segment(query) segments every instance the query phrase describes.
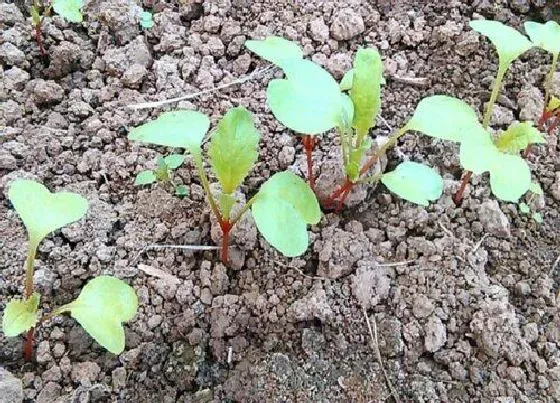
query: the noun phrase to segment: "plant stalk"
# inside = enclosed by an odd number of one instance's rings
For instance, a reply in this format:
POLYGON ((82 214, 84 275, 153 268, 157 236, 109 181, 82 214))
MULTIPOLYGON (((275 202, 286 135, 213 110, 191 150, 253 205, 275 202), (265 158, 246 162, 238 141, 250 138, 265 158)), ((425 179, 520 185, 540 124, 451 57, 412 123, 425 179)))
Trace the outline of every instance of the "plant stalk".
POLYGON ((229 236, 231 229, 234 226, 229 222, 230 221, 224 220, 220 222, 220 226, 222 231, 222 233, 221 258, 222 263, 227 266, 228 260, 229 240, 229 236))
POLYGON ((557 64, 559 55, 558 53, 554 53, 552 58, 552 62, 551 67, 547 75, 547 77, 544 86, 545 92, 544 107, 545 112, 550 98, 550 92, 552 84, 553 76, 556 69, 557 64))
MULTIPOLYGON (((33 277, 34 273, 34 261, 37 247, 34 242, 30 240, 28 248, 28 254, 26 258, 25 279, 25 295, 26 299, 30 298, 34 291, 33 277)), ((32 361, 33 348, 34 332, 34 328, 30 328, 26 334, 23 348, 24 354, 24 360, 28 362, 32 361)))
POLYGON ((204 169, 201 153, 194 153, 193 156, 193 160, 195 164, 197 170, 204 190, 207 196, 210 207, 217 220, 221 223, 223 220, 220 210, 211 192, 210 187, 209 181, 204 169))
POLYGON ((34 27, 34 33, 35 39, 40 51, 42 57, 46 57, 47 55, 46 51, 44 47, 42 36, 42 18, 38 25, 37 23, 34 27))
POLYGON ((464 192, 468 183, 469 183, 473 173, 472 171, 466 171, 463 176, 460 187, 453 197, 453 200, 456 206, 459 206, 461 203, 463 195, 464 192))
POLYGON ((492 91, 484 116, 482 125, 483 124, 484 129, 488 128, 492 115, 493 108, 500 92, 502 84, 503 79, 508 67, 503 68, 500 66, 498 70, 495 82, 492 91))
POLYGON ((303 144, 305 149, 307 164, 307 173, 309 185, 312 191, 315 191, 315 179, 313 171, 313 162, 312 153, 316 142, 313 136, 309 135, 305 135, 302 139, 303 144))

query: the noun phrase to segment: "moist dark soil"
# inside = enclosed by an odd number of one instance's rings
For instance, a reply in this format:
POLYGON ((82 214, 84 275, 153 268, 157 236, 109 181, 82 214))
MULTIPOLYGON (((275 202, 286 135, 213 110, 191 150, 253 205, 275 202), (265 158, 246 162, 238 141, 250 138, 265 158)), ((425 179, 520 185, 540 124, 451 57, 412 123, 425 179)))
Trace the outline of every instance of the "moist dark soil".
MULTIPOLYGON (((141 301, 137 317, 126 325, 127 346, 119 357, 102 350, 70 317, 56 318, 37 330, 34 362, 23 363, 21 338, 0 338, 0 401, 53 402, 381 402, 394 400, 372 348, 357 286, 367 277, 375 289, 366 314, 376 323, 382 363, 402 402, 560 402, 560 321, 558 309, 560 274, 560 163, 557 137, 552 136, 528 157, 534 177, 545 193, 528 203, 544 216, 542 225, 520 212, 516 204, 497 202, 490 193, 488 177, 474 177, 459 208, 451 201, 461 176, 457 145, 409 133, 386 157, 389 169, 405 159, 431 164, 444 176, 444 197, 425 208, 401 200, 381 186, 358 188, 341 215, 329 213, 310 231, 311 246, 303 257, 287 259, 271 248, 257 232, 249 214, 232 235, 231 264, 225 268, 215 251, 194 252, 175 249, 144 249, 149 245, 213 245, 220 236, 191 163, 178 169, 175 180, 188 186, 190 195, 180 199, 161 186, 138 188, 132 184, 137 173, 155 165, 156 154, 169 152, 128 142, 127 130, 173 108, 192 108, 208 114, 214 124, 231 106, 244 105, 253 112, 262 135, 260 158, 240 192, 251 196, 272 173, 288 169, 304 175, 305 158, 300 140, 275 120, 266 104, 266 82, 281 73, 268 71, 248 81, 159 108, 132 110, 128 105, 187 95, 229 83, 268 66, 242 47, 245 40, 275 33, 301 44, 307 56, 341 79, 358 47, 376 46, 382 54, 388 80, 383 92, 382 118, 372 135, 381 138, 404 124, 420 99, 436 93, 460 97, 481 112, 497 69, 497 56, 489 42, 468 28, 469 19, 496 19, 522 30, 523 21, 557 19, 558 2, 541 0, 491 1, 248 1, 238 0, 165 2, 144 1, 154 14, 154 27, 144 32, 135 20, 133 0, 86 0, 82 24, 70 24, 56 16, 45 19, 43 35, 48 58, 42 58, 33 36, 29 13, 18 1, 0 3, 0 107, 0 306, 22 291, 26 240, 24 228, 5 195, 13 178, 34 178, 53 191, 67 190, 81 193, 91 202, 87 217, 45 239, 39 250, 35 280, 45 309, 71 301, 88 280, 100 274, 114 275, 133 285, 141 301)), ((491 126, 501 130, 514 120, 537 119, 542 108, 542 83, 551 60, 536 48, 520 58, 509 72, 491 126)), ((325 134, 313 154, 325 186, 339 182, 335 135, 325 134)), ((560 74, 555 77, 554 92, 560 96, 560 74)))

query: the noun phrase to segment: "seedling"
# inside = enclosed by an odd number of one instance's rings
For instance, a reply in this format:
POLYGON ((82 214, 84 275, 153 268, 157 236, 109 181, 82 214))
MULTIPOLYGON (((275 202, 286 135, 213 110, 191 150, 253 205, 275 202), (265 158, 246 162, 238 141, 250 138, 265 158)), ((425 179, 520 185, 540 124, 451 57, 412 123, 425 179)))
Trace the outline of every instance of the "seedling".
POLYGON ((173 171, 182 165, 185 159, 185 156, 181 154, 171 154, 165 157, 159 156, 157 158, 157 167, 155 171, 151 170, 144 170, 137 174, 134 184, 139 186, 152 184, 156 182, 164 184, 171 184, 175 190, 175 194, 179 196, 184 196, 188 195, 188 188, 183 185, 173 183, 173 171))
POLYGON ((543 222, 542 216, 539 212, 535 211, 532 212, 530 207, 528 203, 532 202, 537 195, 543 195, 543 191, 539 184, 533 181, 530 186, 530 192, 527 192, 528 196, 526 196, 527 202, 521 202, 518 204, 519 210, 522 214, 528 215, 530 214, 532 219, 539 224, 543 222))
POLYGON ((254 124, 252 114, 243 107, 237 107, 229 110, 222 118, 212 133, 208 151, 209 162, 221 188, 216 196, 211 192, 209 180, 204 167, 202 148, 203 139, 210 126, 209 118, 200 112, 189 110, 177 110, 164 113, 154 120, 131 130, 128 137, 135 141, 176 148, 184 148, 191 156, 212 211, 218 222, 222 231, 221 260, 227 264, 230 231, 241 218, 245 212, 251 209, 257 227, 267 241, 284 255, 290 257, 302 255, 308 247, 307 225, 319 222, 321 215, 319 205, 314 194, 304 181, 290 172, 276 173, 263 184, 258 192, 245 205, 240 206, 235 193, 257 160, 260 135, 254 124))
POLYGON ((53 10, 68 21, 78 23, 82 22, 83 18, 80 10, 83 5, 83 0, 33 0, 30 11, 32 18, 32 24, 34 28, 35 35, 35 39, 39 47, 42 57, 46 56, 46 52, 44 48, 42 37, 42 24, 45 17, 50 16, 53 10))
POLYGON ((151 12, 147 11, 143 11, 140 13, 140 17, 139 22, 141 27, 145 29, 149 29, 153 27, 154 23, 153 20, 153 16, 151 12))
POLYGON ((384 82, 382 74, 383 67, 379 53, 373 49, 362 49, 357 52, 353 68, 345 76, 339 85, 329 73, 313 62, 303 59, 303 53, 298 45, 279 37, 272 36, 260 41, 246 41, 246 47, 284 70, 286 78, 270 80, 267 90, 267 101, 272 112, 279 121, 297 134, 301 135, 306 154, 308 179, 311 189, 315 188, 312 153, 317 136, 335 128, 340 135, 341 151, 346 180, 344 184, 324 201, 324 207, 340 209, 355 183, 374 183, 380 181, 399 196, 412 202, 425 205, 428 201, 437 199, 441 195, 443 184, 441 177, 432 169, 417 163, 405 162, 390 173, 366 175, 388 149, 396 144, 398 140, 409 129, 405 127, 389 138, 387 142, 367 157, 373 143, 368 131, 375 126, 381 103, 381 86, 384 82))
POLYGON ((28 235, 28 250, 25 268, 25 296, 21 299, 15 299, 8 302, 5 308, 2 321, 2 328, 5 335, 11 338, 27 332, 24 348, 24 359, 30 361, 32 356, 34 328, 47 320, 67 312, 79 322, 84 329, 101 345, 114 354, 118 354, 124 350, 125 337, 122 323, 132 319, 137 310, 137 298, 133 289, 119 279, 108 276, 102 276, 92 279, 82 290, 77 299, 70 303, 54 309, 49 313, 42 316, 39 312, 40 294, 35 291, 33 280, 35 255, 40 242, 50 233, 82 218, 88 209, 88 202, 78 194, 68 192, 52 193, 41 184, 30 180, 17 180, 10 186, 9 199, 25 225, 28 235))

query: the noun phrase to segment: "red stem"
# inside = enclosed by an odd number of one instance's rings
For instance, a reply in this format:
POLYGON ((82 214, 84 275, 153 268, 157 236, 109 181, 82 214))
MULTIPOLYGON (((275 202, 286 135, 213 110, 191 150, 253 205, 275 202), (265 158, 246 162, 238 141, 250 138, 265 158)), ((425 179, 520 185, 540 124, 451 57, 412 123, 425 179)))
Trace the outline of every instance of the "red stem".
POLYGON ((41 54, 44 58, 47 54, 43 44, 41 27, 42 23, 42 21, 41 21, 34 27, 35 29, 35 40, 39 47, 41 54))
POLYGON ((26 335, 24 343, 24 359, 26 362, 30 362, 32 360, 33 346, 34 332, 34 328, 30 328, 26 334, 26 335))
POLYGON ((229 238, 229 236, 232 226, 233 226, 229 221, 225 220, 220 220, 220 226, 222 231, 223 237, 222 236, 221 255, 221 260, 224 265, 227 265, 228 261, 229 238))
POLYGON ((326 209, 331 209, 335 208, 335 212, 338 213, 342 210, 343 204, 354 185, 351 181, 347 178, 343 184, 336 190, 333 193, 330 197, 323 201, 323 207, 326 209))
POLYGON ((461 185, 459 189, 455 194, 453 197, 453 201, 457 206, 461 204, 461 199, 462 201, 464 191, 472 176, 472 171, 466 171, 462 179, 461 185))
POLYGON ((305 135, 302 139, 306 155, 307 165, 307 174, 310 188, 315 192, 315 178, 313 172, 313 164, 312 153, 315 146, 315 140, 313 136, 309 135, 305 135))

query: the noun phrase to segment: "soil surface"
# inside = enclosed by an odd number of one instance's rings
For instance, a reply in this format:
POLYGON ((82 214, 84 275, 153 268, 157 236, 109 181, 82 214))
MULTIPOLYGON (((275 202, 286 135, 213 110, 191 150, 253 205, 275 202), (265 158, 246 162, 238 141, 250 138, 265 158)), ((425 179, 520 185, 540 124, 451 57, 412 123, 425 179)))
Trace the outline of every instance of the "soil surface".
MULTIPOLYGON (((231 0, 167 2, 144 1, 154 12, 154 27, 144 33, 137 24, 132 0, 86 0, 82 24, 68 24, 58 17, 47 18, 42 31, 49 59, 42 59, 34 39, 28 11, 6 0, 0 6, 0 111, 0 306, 22 291, 26 234, 5 193, 13 178, 27 177, 42 181, 49 189, 77 191, 91 202, 87 217, 47 238, 40 247, 35 278, 45 309, 71 301, 90 278, 105 273, 124 279, 136 289, 140 303, 138 316, 126 326, 127 348, 119 357, 104 351, 68 316, 48 322, 36 332, 36 362, 23 363, 21 338, 0 337, 0 402, 31 402, 381 402, 393 400, 371 346, 362 304, 376 326, 383 365, 402 402, 560 402, 560 321, 558 309, 560 276, 560 165, 558 139, 552 136, 529 157, 534 179, 541 184, 545 195, 529 202, 545 219, 541 225, 520 213, 516 204, 498 203, 490 193, 488 176, 474 177, 459 208, 450 200, 461 176, 457 145, 409 133, 386 158, 389 169, 406 158, 434 166, 445 178, 445 195, 425 209, 390 195, 383 186, 358 189, 341 215, 328 214, 310 230, 311 245, 306 255, 291 260, 280 256, 257 232, 249 215, 233 233, 230 268, 221 264, 215 251, 196 252, 173 249, 143 250, 148 245, 213 245, 220 235, 205 203, 201 185, 190 163, 179 169, 174 180, 189 187, 190 196, 182 199, 160 186, 139 188, 132 185, 137 172, 154 166, 156 154, 169 152, 128 142, 127 130, 175 107, 196 109, 208 114, 214 123, 232 106, 244 105, 254 113, 262 135, 260 160, 240 191, 250 197, 271 174, 286 169, 302 174, 306 165, 300 140, 275 120, 265 102, 266 83, 280 72, 266 73, 246 82, 158 109, 131 110, 127 105, 191 94, 231 82, 267 66, 243 47, 244 40, 274 34, 299 42, 308 57, 326 67, 338 80, 351 65, 356 49, 375 45, 383 56, 386 72, 381 121, 371 135, 382 137, 407 122, 420 98, 437 93, 459 96, 481 112, 498 65, 493 47, 467 26, 470 19, 498 19, 521 30, 524 21, 557 18, 555 1, 345 1, 231 0)), ((536 119, 542 107, 542 82, 551 60, 542 52, 532 49, 512 66, 493 119, 493 128, 502 129, 516 119, 536 119)), ((324 136, 313 155, 325 181, 336 179, 335 136, 331 133, 324 136)), ((560 96, 560 73, 555 77, 554 90, 560 96)))

